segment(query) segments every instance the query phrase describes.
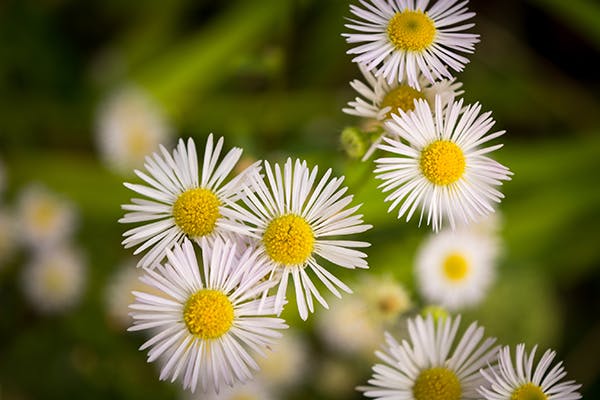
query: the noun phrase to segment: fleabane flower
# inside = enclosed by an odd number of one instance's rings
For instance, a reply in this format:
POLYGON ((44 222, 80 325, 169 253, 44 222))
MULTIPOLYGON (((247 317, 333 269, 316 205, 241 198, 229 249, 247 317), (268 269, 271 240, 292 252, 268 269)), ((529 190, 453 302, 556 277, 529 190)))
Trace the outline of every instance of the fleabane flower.
POLYGON ((126 187, 145 197, 144 199, 133 198, 132 203, 121 207, 128 212, 118 221, 122 223, 144 223, 142 225, 126 231, 124 235, 123 245, 127 248, 138 246, 134 254, 147 251, 137 265, 143 267, 152 267, 163 260, 166 250, 175 243, 181 243, 185 237, 197 240, 204 238, 210 241, 229 236, 227 229, 223 228, 222 223, 228 216, 227 202, 235 199, 245 176, 256 171, 256 163, 228 182, 223 183, 234 168, 242 153, 242 148, 232 148, 219 163, 219 159, 224 139, 220 138, 214 146, 212 133, 207 139, 202 167, 199 171, 195 142, 189 138, 186 145, 181 139, 172 155, 161 145, 160 152, 146 158, 145 167, 148 173, 137 170, 135 172, 147 185, 125 183, 126 187))
POLYGON ((437 319, 437 324, 430 315, 425 319, 419 316, 408 320, 409 341, 397 342, 390 334, 386 332, 386 344, 382 351, 377 351, 376 356, 383 362, 373 367, 373 378, 368 381, 371 386, 359 388, 367 397, 381 399, 432 400, 446 400, 479 399, 477 390, 484 379, 478 370, 494 359, 497 350, 493 346, 495 338, 487 338, 482 341, 485 329, 472 322, 456 345, 455 340, 460 323, 460 317, 450 317, 437 319))
POLYGON ((176 244, 172 250, 167 250, 168 263, 147 271, 141 279, 144 283, 160 291, 159 295, 135 291, 136 302, 130 306, 134 323, 129 331, 150 330, 154 336, 142 345, 140 350, 148 349, 148 363, 160 358, 163 362, 160 375, 161 380, 182 378, 184 390, 190 388, 193 393, 198 385, 204 391, 218 391, 225 384, 231 386, 237 381, 244 382, 250 379, 258 366, 249 351, 265 356, 265 351, 281 334, 277 331, 287 327, 283 320, 267 316, 273 309, 274 297, 260 299, 260 295, 273 283, 262 279, 270 268, 259 260, 258 253, 249 247, 238 258, 235 245, 228 241, 216 240, 210 243, 206 240, 201 241, 203 266, 199 267, 192 243, 185 238, 181 246, 176 244))
POLYGON ((415 266, 417 282, 423 296, 427 302, 437 304, 449 310, 454 310, 475 305, 484 298, 495 277, 496 259, 499 251, 498 240, 490 234, 485 234, 474 229, 463 228, 455 231, 445 230, 435 235, 428 237, 419 250, 416 257, 415 266))
POLYGON ((506 346, 499 350, 498 366, 480 370, 487 381, 479 390, 480 395, 487 400, 574 400, 583 398, 577 390, 582 386, 572 381, 560 381, 567 375, 561 361, 550 369, 552 363, 557 353, 548 349, 534 368, 534 359, 537 347, 536 345, 528 355, 523 344, 516 345, 514 363, 511 354, 511 346, 506 346))
POLYGON ((32 306, 41 313, 48 314, 55 314, 62 313, 76 306, 84 293, 87 277, 87 266, 81 253, 77 250, 65 244, 57 245, 36 252, 32 260, 23 270, 22 281, 24 294, 32 306))
POLYGON ((355 249, 370 246, 367 242, 343 240, 334 237, 364 232, 373 226, 362 223, 362 215, 355 214, 360 205, 347 208, 354 198, 350 195, 344 196, 348 188, 341 186, 344 178, 333 178, 331 169, 327 170, 315 186, 318 168, 309 169, 304 161, 288 159, 282 170, 277 163, 273 167, 265 161, 264 166, 266 181, 256 173, 250 177, 248 186, 244 188, 242 199, 246 209, 233 203, 232 208, 236 210, 235 220, 246 222, 231 225, 231 229, 257 240, 261 252, 271 269, 270 279, 279 282, 275 304, 277 313, 282 311, 289 278, 293 278, 299 315, 305 320, 308 316, 308 311, 314 312, 313 296, 326 308, 327 303, 312 282, 308 272, 314 273, 329 290, 338 297, 342 297, 337 288, 349 293, 351 289, 323 266, 317 256, 345 268, 368 268, 366 254, 355 249))
POLYGON ((474 23, 463 23, 476 14, 467 10, 467 1, 451 0, 439 0, 430 5, 428 0, 359 0, 363 8, 352 4, 349 11, 360 19, 349 19, 350 23, 344 26, 356 32, 343 34, 349 44, 361 43, 346 53, 358 55, 352 61, 365 65, 368 70, 376 69, 376 75, 383 76, 390 84, 395 81, 406 82, 413 87, 420 89, 419 73, 423 74, 428 81, 432 83, 443 78, 452 78, 452 74, 447 67, 459 73, 470 60, 458 53, 472 53, 480 35, 462 32, 472 27, 474 23))
POLYGON ((377 178, 384 181, 380 186, 384 192, 391 192, 384 201, 391 201, 388 212, 399 206, 398 219, 406 215, 407 222, 420 207, 419 223, 426 217, 426 222, 437 232, 442 226, 442 221, 447 220, 453 229, 460 223, 466 224, 480 220, 484 216, 494 212, 494 204, 499 203, 504 196, 497 188, 513 174, 507 168, 486 155, 504 146, 500 144, 486 147, 482 145, 502 135, 504 131, 488 133, 495 122, 488 112, 480 114, 481 106, 477 103, 463 107, 462 99, 454 102, 442 110, 442 99, 437 95, 433 110, 425 100, 417 100, 415 111, 408 113, 401 111, 385 123, 386 129, 392 138, 384 137, 384 142, 377 147, 384 152, 384 157, 375 160, 377 178))
POLYGON ((77 212, 71 202, 42 185, 30 184, 20 193, 17 209, 17 218, 18 231, 23 242, 35 249, 55 247, 66 241, 74 232, 77 221, 77 212))
POLYGON ((111 94, 99 108, 96 126, 96 140, 101 157, 110 168, 120 173, 130 173, 132 169, 140 167, 143 163, 145 156, 158 149, 159 145, 169 140, 171 136, 171 129, 163 116, 159 106, 140 89, 133 87, 125 87, 111 94))
MULTIPOLYGON (((353 80, 350 84, 361 97, 356 97, 354 101, 350 101, 342 111, 348 114, 370 119, 381 122, 390 118, 393 113, 397 113, 399 109, 406 112, 413 111, 415 107, 415 100, 424 99, 433 107, 436 95, 440 96, 442 100, 442 109, 464 91, 458 89, 463 85, 455 79, 438 81, 434 83, 428 82, 421 73, 419 79, 421 89, 415 89, 407 84, 395 81, 390 84, 381 76, 376 77, 362 65, 358 65, 366 80, 367 84, 359 80, 353 80)), ((385 134, 385 132, 375 139, 362 158, 363 162, 372 155, 385 134)))
POLYGON ((459 89, 463 86, 461 82, 457 82, 455 78, 438 81, 432 83, 426 80, 423 75, 419 74, 420 89, 413 88, 407 84, 396 81, 389 83, 381 76, 377 77, 367 70, 364 65, 358 65, 367 83, 357 79, 350 82, 350 86, 360 95, 348 103, 348 107, 341 110, 347 114, 382 121, 388 119, 400 109, 406 112, 414 110, 415 106, 414 100, 425 99, 432 107, 435 103, 436 94, 442 98, 442 108, 457 97, 465 92, 459 89))

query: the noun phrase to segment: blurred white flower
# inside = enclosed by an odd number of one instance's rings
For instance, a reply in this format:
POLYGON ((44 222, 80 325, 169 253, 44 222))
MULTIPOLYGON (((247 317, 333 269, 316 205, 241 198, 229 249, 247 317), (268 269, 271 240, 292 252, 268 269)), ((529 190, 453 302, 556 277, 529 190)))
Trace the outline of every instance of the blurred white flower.
POLYGON ((0 270, 13 254, 17 246, 17 237, 15 233, 16 223, 12 213, 8 210, 0 207, 0 270))
POLYGON ((303 338, 300 334, 288 330, 275 344, 271 346, 271 351, 267 357, 260 358, 256 359, 260 369, 256 377, 270 387, 280 390, 288 388, 299 383, 305 375, 309 362, 309 349, 303 338))
POLYGON ((114 272, 105 288, 105 299, 106 311, 111 322, 115 324, 120 328, 127 328, 133 323, 133 319, 130 315, 129 305, 135 301, 135 297, 132 292, 135 291, 142 291, 147 293, 156 294, 161 293, 152 287, 140 281, 140 277, 143 276, 144 269, 140 268, 136 268, 136 261, 132 259, 119 266, 114 272))
POLYGON ((99 108, 97 117, 96 140, 101 157, 108 167, 119 173, 129 174, 136 168, 142 166, 145 157, 158 149, 159 144, 167 144, 171 136, 171 129, 164 118, 158 105, 139 88, 125 87, 111 94, 99 108))
POLYGON ((436 235, 431 235, 427 238, 418 251, 415 263, 416 277, 420 291, 427 302, 437 304, 450 310, 455 310, 478 304, 485 296, 494 280, 496 273, 496 264, 499 251, 499 241, 495 236, 466 228, 457 231, 445 230, 436 235))
POLYGON ((75 306, 79 301, 84 291, 87 275, 87 267, 79 251, 64 245, 48 248, 35 253, 33 260, 23 269, 22 282, 24 294, 33 307, 42 313, 61 313, 75 306))
POLYGON ((318 334, 327 345, 327 347, 339 353, 349 355, 358 355, 366 357, 370 357, 383 339, 384 333, 383 324, 375 322, 365 301, 355 294, 347 297, 342 301, 336 298, 331 303, 329 310, 321 310, 317 316, 316 327, 318 334))
POLYGON ((396 321, 398 317, 410 309, 412 305, 409 295, 404 286, 399 283, 392 276, 377 276, 369 275, 362 280, 357 287, 356 292, 365 303, 369 314, 374 321, 386 323, 392 323, 396 321))
POLYGON ((238 383, 233 386, 226 386, 221 389, 218 394, 213 392, 195 394, 186 391, 183 396, 183 400, 277 400, 261 380, 256 380, 245 383, 238 383))
POLYGON ((37 249, 55 246, 69 238, 74 231, 77 219, 76 211, 70 202, 47 189, 46 187, 35 184, 31 184, 22 191, 18 201, 17 212, 17 217, 18 231, 23 242, 32 247, 37 249))

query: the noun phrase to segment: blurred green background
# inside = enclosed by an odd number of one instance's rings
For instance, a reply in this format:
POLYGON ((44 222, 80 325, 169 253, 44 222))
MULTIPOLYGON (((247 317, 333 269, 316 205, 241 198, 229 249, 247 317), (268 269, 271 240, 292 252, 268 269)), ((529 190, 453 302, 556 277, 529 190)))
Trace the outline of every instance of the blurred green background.
MULTIPOLYGON (((108 324, 104 297, 109 278, 131 253, 121 248, 120 206, 131 197, 121 182, 134 179, 114 173, 101 162, 94 135, 98 106, 113 89, 133 83, 146 90, 163 109, 176 137, 195 137, 199 145, 211 131, 226 138, 226 146, 242 146, 249 157, 277 161, 292 155, 344 175, 373 230, 360 237, 373 243, 368 253, 372 273, 392 272, 417 297, 411 267, 417 246, 428 230, 390 216, 370 172, 374 165, 346 158, 338 141, 342 128, 360 122, 340 110, 355 94, 347 83, 360 75, 341 36, 349 5, 346 1, 276 0, 220 2, 187 0, 131 2, 112 0, 5 0, 0 2, 0 161, 5 169, 6 189, 0 198, 3 207, 14 208, 21 188, 36 181, 75 203, 81 220, 74 240, 87 256, 88 282, 80 303, 68 313, 48 316, 38 313, 23 298, 20 273, 29 255, 22 249, 0 271, 0 399, 82 398, 179 399, 178 385, 159 382, 155 366, 146 364, 145 353, 137 351, 144 338, 108 324)), ((583 384, 584 398, 600 398, 600 179, 600 77, 600 3, 589 0, 512 0, 504 1, 471 1, 470 8, 477 12, 475 30, 482 38, 460 78, 467 102, 481 101, 484 110, 493 110, 497 129, 506 129, 505 146, 495 157, 514 171, 514 180, 505 185, 506 200, 501 204, 504 250, 497 281, 484 305, 466 314, 466 320, 478 320, 504 343, 526 342, 556 349, 565 362, 569 377, 583 384)), ((302 385, 289 392, 289 399, 325 398, 312 368, 302 385)), ((323 354, 311 324, 300 324, 292 312, 290 323, 305 332, 316 354, 323 354)), ((360 367, 368 372, 356 384, 367 381, 369 364, 360 367)), ((346 273, 347 280, 368 272, 346 273)), ((309 362, 317 367, 321 361, 316 356, 309 362)))

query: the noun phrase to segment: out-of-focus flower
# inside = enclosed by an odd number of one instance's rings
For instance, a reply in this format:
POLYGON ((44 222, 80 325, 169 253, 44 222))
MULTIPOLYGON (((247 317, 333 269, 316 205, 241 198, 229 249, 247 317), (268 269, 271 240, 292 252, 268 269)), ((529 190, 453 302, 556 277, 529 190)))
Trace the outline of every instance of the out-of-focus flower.
POLYGON ((445 230, 436 235, 431 235, 427 238, 418 251, 415 263, 416 277, 421 293, 427 302, 441 305, 449 310, 455 310, 476 305, 484 298, 496 275, 496 266, 498 251, 498 239, 490 234, 485 234, 467 228, 455 231, 445 230))
POLYGON ((487 381, 477 392, 487 400, 574 400, 582 398, 581 394, 576 391, 582 386, 572 381, 560 382, 567 375, 561 361, 550 369, 552 363, 557 353, 548 349, 534 368, 534 358, 537 346, 527 355, 524 344, 516 345, 514 364, 511 355, 510 346, 506 346, 499 350, 498 366, 482 369, 481 373, 487 381))
POLYGON ((261 380, 256 380, 242 384, 237 384, 232 387, 227 386, 223 388, 217 393, 212 392, 196 394, 186 392, 183 397, 184 400, 277 400, 277 398, 273 396, 268 387, 261 380))
POLYGON ((198 240, 203 239, 213 241, 217 238, 227 238, 232 235, 222 224, 229 215, 228 203, 237 197, 242 183, 246 176, 257 171, 256 163, 224 185, 223 182, 234 168, 242 153, 242 148, 233 148, 227 153, 222 161, 218 163, 224 140, 220 138, 214 147, 212 133, 207 140, 202 167, 199 171, 196 149, 193 139, 189 139, 186 146, 182 139, 171 155, 162 145, 160 149, 161 153, 155 153, 146 159, 145 166, 150 175, 136 170, 137 175, 147 183, 147 185, 125 183, 127 187, 147 199, 132 199, 132 204, 122 205, 123 209, 129 211, 118 222, 125 223, 134 223, 143 222, 144 224, 125 232, 123 244, 126 248, 138 246, 134 254, 147 251, 137 265, 143 267, 152 267, 164 259, 165 251, 177 243, 181 244, 185 237, 198 240))
POLYGON ((120 265, 110 278, 105 290, 105 301, 107 314, 111 322, 115 324, 120 328, 127 328, 134 322, 130 314, 129 305, 135 301, 135 297, 132 292, 139 291, 156 295, 162 292, 140 281, 140 279, 143 275, 145 269, 137 268, 134 259, 120 265))
POLYGON ((75 228, 77 217, 74 207, 66 200, 42 186, 35 184, 31 184, 23 190, 20 196, 17 208, 17 217, 18 231, 23 242, 36 249, 55 246, 69 238, 73 232, 75 228))
POLYGON ((384 336, 384 329, 381 321, 377 321, 372 318, 371 311, 364 300, 356 295, 346 297, 343 301, 336 300, 332 302, 329 310, 321 310, 318 315, 316 327, 319 335, 326 344, 328 349, 331 349, 339 353, 349 355, 359 355, 365 357, 370 357, 378 346, 384 336))
POLYGON ((409 342, 398 343, 390 334, 386 332, 386 346, 375 354, 384 362, 373 366, 373 378, 368 381, 371 386, 359 388, 367 397, 381 399, 395 398, 413 400, 451 399, 455 400, 477 398, 477 389, 485 381, 478 370, 496 358, 496 348, 492 346, 496 339, 490 337, 482 341, 484 335, 483 328, 474 323, 469 326, 457 344, 454 344, 461 317, 438 319, 436 324, 430 314, 425 320, 419 316, 408 320, 409 342))
POLYGON ((9 259, 10 259, 17 247, 17 239, 16 230, 17 224, 11 212, 4 208, 0 208, 0 270, 9 259))
POLYGON ((328 357, 329 358, 322 358, 322 363, 316 371, 317 375, 315 379, 316 385, 320 392, 326 395, 322 398, 330 399, 332 398, 343 399, 353 398, 356 395, 355 388, 360 381, 357 370, 356 365, 345 360, 340 360, 328 357))
POLYGON ((369 247, 370 243, 332 238, 366 231, 373 226, 362 223, 362 215, 355 214, 361 205, 347 208, 354 196, 344 196, 347 188, 341 186, 344 178, 331 178, 331 168, 327 171, 315 186, 318 168, 309 169, 304 161, 288 159, 282 170, 277 163, 273 168, 265 160, 266 183, 262 176, 255 174, 249 177, 249 186, 243 188, 245 208, 238 204, 231 205, 236 212, 233 219, 241 222, 230 225, 230 229, 259 240, 259 250, 265 255, 271 270, 281 272, 270 277, 277 277, 279 286, 277 292, 275 306, 277 312, 281 312, 284 303, 290 274, 294 282, 297 308, 302 319, 306 321, 309 311, 314 312, 313 297, 326 308, 327 304, 306 272, 311 270, 334 295, 341 297, 337 287, 349 293, 350 289, 316 260, 315 254, 343 268, 368 268, 367 255, 355 249, 369 247))
POLYGON ((117 172, 129 174, 133 169, 141 166, 146 156, 157 150, 159 145, 167 143, 171 135, 171 129, 163 117, 160 109, 144 92, 137 88, 127 87, 112 93, 106 101, 100 106, 97 118, 96 140, 101 157, 106 165, 117 172))
POLYGON ((421 73, 432 83, 445 77, 453 78, 447 67, 460 73, 469 60, 458 53, 472 53, 480 35, 462 32, 473 26, 473 23, 462 23, 476 14, 468 11, 466 5, 467 1, 460 3, 456 0, 440 0, 428 7, 428 1, 417 2, 402 0, 365 0, 360 2, 364 8, 350 4, 350 11, 360 20, 350 19, 346 27, 357 32, 343 34, 348 43, 363 43, 347 51, 348 54, 358 54, 352 61, 365 65, 367 70, 377 69, 376 75, 382 76, 390 83, 395 81, 406 82, 412 87, 419 88, 419 73, 421 73))
POLYGON ((389 212, 399 206, 398 219, 405 215, 408 222, 415 212, 420 213, 419 224, 426 216, 426 223, 436 231, 441 229, 443 220, 447 220, 453 229, 460 223, 468 224, 494 212, 493 203, 499 203, 504 196, 497 188, 513 174, 507 168, 485 155, 500 148, 503 144, 483 147, 489 141, 502 135, 504 130, 488 134, 494 122, 489 113, 480 114, 481 107, 478 103, 464 107, 462 99, 449 105, 443 111, 441 98, 436 95, 435 112, 425 100, 417 100, 415 112, 405 113, 399 109, 399 115, 393 114, 391 119, 384 123, 392 139, 384 137, 384 142, 377 147, 387 153, 385 157, 375 160, 377 178, 384 180, 380 186, 384 192, 391 192, 384 201, 391 201, 389 212))
POLYGON ((249 247, 238 259, 235 245, 217 239, 212 244, 202 240, 202 266, 199 267, 192 243, 185 239, 181 248, 177 243, 172 251, 167 249, 168 263, 146 271, 141 281, 163 292, 159 296, 143 292, 134 292, 137 302, 130 306, 134 323, 129 331, 152 330, 153 336, 140 349, 149 349, 147 362, 152 362, 160 357, 163 364, 160 375, 161 380, 182 378, 184 389, 190 388, 193 393, 198 385, 202 391, 217 391, 225 385, 248 381, 258 367, 248 350, 264 355, 265 350, 281 335, 278 331, 287 327, 281 319, 268 317, 274 306, 273 296, 260 299, 255 298, 267 290, 273 283, 261 280, 270 269, 258 257, 258 253, 249 247))
POLYGON ((62 245, 55 247, 47 248, 35 253, 33 260, 23 269, 22 282, 24 294, 32 306, 40 312, 49 314, 64 312, 73 307, 78 303, 84 291, 87 275, 87 266, 78 250, 62 245))
POLYGON ((386 323, 392 323, 401 315, 405 312, 410 309, 411 305, 410 297, 403 285, 402 285, 390 276, 374 276, 370 275, 363 280, 357 288, 356 292, 364 301, 367 307, 368 313, 374 321, 386 323))
POLYGON ((287 331, 272 347, 271 351, 267 357, 256 359, 260 369, 256 377, 265 384, 277 391, 281 391, 297 384, 304 378, 309 361, 308 347, 302 336, 298 333, 287 331))

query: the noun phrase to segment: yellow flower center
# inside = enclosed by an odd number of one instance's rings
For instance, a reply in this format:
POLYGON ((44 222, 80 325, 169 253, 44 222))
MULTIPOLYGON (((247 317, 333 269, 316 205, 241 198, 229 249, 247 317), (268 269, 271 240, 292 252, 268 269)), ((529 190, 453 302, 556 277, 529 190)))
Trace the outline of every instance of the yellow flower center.
POLYGON ((391 42, 398 50, 413 51, 421 51, 427 48, 432 44, 436 34, 436 29, 433 20, 420 10, 414 11, 405 10, 401 12, 397 12, 390 20, 387 27, 387 31, 388 37, 391 42))
POLYGON ((459 253, 453 253, 448 255, 444 262, 443 267, 444 273, 448 279, 455 282, 463 280, 467 275, 469 271, 469 265, 467 259, 459 253))
POLYGON ((464 173, 466 164, 464 154, 460 147, 451 141, 443 140, 439 140, 430 144, 422 151, 420 161, 420 168, 425 177, 434 184, 443 186, 452 184, 458 180, 464 173))
POLYGON ((444 367, 435 367, 422 371, 417 378, 412 389, 415 400, 460 400, 462 392, 460 382, 458 378, 454 372, 444 367))
POLYGON ((315 240, 312 228, 304 218, 294 214, 287 214, 273 219, 266 229, 262 239, 266 249, 267 254, 276 262, 289 266, 301 264, 305 262, 311 254, 313 250, 315 240))
POLYGON ((196 237, 208 235, 213 232, 216 225, 216 222, 221 215, 219 211, 220 202, 217 196, 211 190, 202 188, 188 189, 180 195, 173 206, 173 214, 176 224, 190 237, 196 237))
POLYGON ((386 118, 391 118, 391 114, 397 113, 397 110, 400 109, 406 112, 414 110, 414 99, 425 99, 425 96, 419 91, 409 86, 409 85, 402 84, 387 93, 380 104, 380 108, 391 107, 391 108, 386 115, 386 118))
POLYGON ((220 337, 224 334, 229 331, 233 323, 234 317, 234 310, 233 305, 227 296, 218 290, 206 289, 202 289, 191 296, 187 301, 184 307, 183 316, 184 321, 190 333, 202 339, 215 339, 220 337))
POLYGON ((547 400, 548 398, 547 396, 540 387, 532 383, 526 383, 517 388, 511 395, 510 400, 547 400))

